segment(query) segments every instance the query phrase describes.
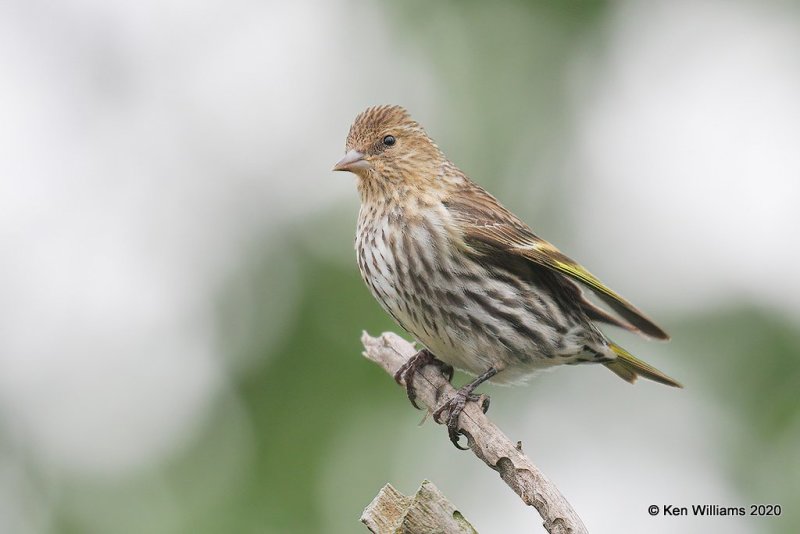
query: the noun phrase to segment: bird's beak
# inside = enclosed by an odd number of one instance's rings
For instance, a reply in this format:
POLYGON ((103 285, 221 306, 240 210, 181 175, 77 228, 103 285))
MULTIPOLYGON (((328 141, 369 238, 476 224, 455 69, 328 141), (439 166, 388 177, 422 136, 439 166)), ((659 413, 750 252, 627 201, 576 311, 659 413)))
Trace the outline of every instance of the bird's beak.
POLYGON ((347 152, 344 157, 335 164, 332 170, 335 171, 347 171, 354 172, 358 169, 365 169, 369 167, 369 163, 364 158, 365 155, 361 152, 354 149, 347 152))

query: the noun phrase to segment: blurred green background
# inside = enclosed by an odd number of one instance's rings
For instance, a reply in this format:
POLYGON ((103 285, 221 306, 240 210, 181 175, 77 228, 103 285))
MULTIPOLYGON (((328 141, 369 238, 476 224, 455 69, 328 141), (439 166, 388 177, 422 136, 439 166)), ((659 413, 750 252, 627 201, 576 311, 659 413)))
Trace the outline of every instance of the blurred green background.
POLYGON ((686 384, 680 392, 645 382, 631 387, 599 367, 571 368, 547 373, 521 388, 485 387, 493 398, 491 416, 559 486, 592 532, 679 532, 800 533, 800 282, 797 277, 800 185, 800 13, 795 2, 654 2, 372 2, 361 0, 278 2, 108 2, 72 0, 58 4, 14 0, 0 5, 0 174, 0 219, 4 241, 0 291, 0 533, 361 532, 358 515, 387 481, 410 494, 425 477, 433 481, 481 532, 541 532, 541 520, 470 454, 454 450, 442 428, 422 419, 388 375, 361 357, 360 333, 398 330, 368 293, 358 275, 352 246, 358 204, 354 177, 331 173, 354 115, 369 105, 394 102, 407 107, 455 163, 550 240, 647 311, 674 336, 669 344, 655 344, 613 331, 618 342, 686 384), (781 518, 649 517, 648 504, 746 506, 759 503, 783 505, 781 518))

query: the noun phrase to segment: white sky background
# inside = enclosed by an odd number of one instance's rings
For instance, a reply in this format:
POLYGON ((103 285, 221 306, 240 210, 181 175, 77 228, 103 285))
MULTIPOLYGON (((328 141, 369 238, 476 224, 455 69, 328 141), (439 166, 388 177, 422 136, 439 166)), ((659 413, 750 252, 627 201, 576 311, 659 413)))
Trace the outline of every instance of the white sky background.
MULTIPOLYGON (((278 228, 330 205, 355 201, 353 181, 327 171, 342 150, 349 121, 366 105, 400 101, 424 117, 432 80, 425 68, 398 56, 399 69, 378 60, 393 51, 378 14, 361 9, 358 36, 352 34, 353 13, 344 2, 206 2, 201 9, 191 2, 112 3, 86 0, 50 4, 16 1, 0 6, 0 228, 0 426, 11 439, 0 460, 0 531, 35 531, 44 504, 22 490, 15 455, 22 451, 60 476, 124 476, 161 459, 187 442, 226 383, 214 335, 212 298, 254 234, 270 224, 278 228)), ((800 283, 793 273, 800 256, 794 234, 800 226, 800 40, 797 19, 778 9, 746 3, 621 3, 609 22, 607 48, 579 51, 575 64, 576 132, 573 166, 581 184, 573 222, 592 231, 577 234, 581 259, 601 275, 614 272, 628 293, 679 310, 710 306, 735 292, 800 312, 800 283), (615 254, 607 254, 606 238, 614 242, 615 254)), ((704 448, 688 447, 683 456, 700 471, 708 495, 722 495, 724 484, 704 448)), ((598 531, 611 531, 590 495, 575 495, 598 531)), ((532 516, 509 514, 507 527, 522 532, 532 516)), ((495 513, 472 513, 477 525, 497 525, 495 513)), ((692 427, 701 419, 688 400, 681 409, 692 427)), ((584 432, 578 427, 564 430, 566 442, 575 443, 584 432)), ((673 527, 641 516, 643 530, 673 527)), ((485 502, 466 502, 457 501, 467 509, 494 509, 485 502)), ((288 279, 283 303, 290 301, 292 285, 288 279)), ((647 477, 623 484, 647 486, 647 477)), ((668 478, 670 465, 661 465, 660 475, 668 478)))
MULTIPOLYGON (((349 121, 378 92, 368 83, 359 84, 340 62, 351 47, 341 5, 329 3, 204 2, 70 2, 52 3, 14 2, 0 6, 0 177, 0 228, 3 244, 0 261, 0 423, 19 451, 9 451, 8 469, 0 469, 0 491, 10 496, 0 514, 0 532, 23 532, 25 525, 37 532, 30 495, 21 492, 12 454, 24 454, 57 476, 124 476, 151 464, 187 442, 213 400, 225 389, 225 378, 214 334, 212 299, 250 240, 265 227, 284 225, 347 198, 356 206, 353 183, 329 171, 342 152, 349 121)), ((291 317, 291 279, 285 279, 276 298, 276 330, 281 316, 291 317)), ((385 52, 379 39, 363 59, 385 52)), ((381 88, 380 95, 396 100, 401 94, 381 88)), ((369 30, 360 36, 376 40, 369 30)))
POLYGON ((575 72, 575 95, 578 138, 573 166, 581 185, 574 211, 578 226, 592 232, 577 232, 577 249, 590 258, 597 273, 615 273, 628 292, 677 311, 712 307, 731 301, 749 299, 789 310, 800 319, 800 277, 795 275, 799 263, 800 197, 800 27, 797 9, 782 9, 769 2, 663 1, 621 4, 608 26, 608 46, 599 51, 586 51, 575 72))

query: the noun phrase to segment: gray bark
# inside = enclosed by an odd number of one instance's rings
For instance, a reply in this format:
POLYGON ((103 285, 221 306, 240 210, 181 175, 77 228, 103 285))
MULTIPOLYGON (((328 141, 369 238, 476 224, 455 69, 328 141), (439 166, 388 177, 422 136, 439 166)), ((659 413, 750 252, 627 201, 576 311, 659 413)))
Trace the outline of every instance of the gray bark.
POLYGON ((362 513, 361 520, 374 534, 477 534, 477 532, 462 515, 432 483, 425 480, 413 497, 404 496, 389 484, 385 485, 374 499, 362 513))
MULTIPOLYGON (((535 508, 543 519, 543 526, 551 534, 586 534, 587 530, 574 510, 556 487, 530 460, 521 450, 521 444, 512 442, 498 427, 493 424, 481 410, 478 403, 469 402, 460 416, 459 423, 473 453, 488 466, 497 471, 502 479, 526 504, 535 508)), ((394 375, 401 365, 417 352, 412 344, 393 333, 385 333, 376 339, 365 332, 362 336, 362 342, 365 348, 364 356, 384 368, 390 375, 394 375)), ((428 365, 415 375, 414 382, 418 403, 423 404, 431 411, 454 394, 455 390, 437 367, 428 365)))

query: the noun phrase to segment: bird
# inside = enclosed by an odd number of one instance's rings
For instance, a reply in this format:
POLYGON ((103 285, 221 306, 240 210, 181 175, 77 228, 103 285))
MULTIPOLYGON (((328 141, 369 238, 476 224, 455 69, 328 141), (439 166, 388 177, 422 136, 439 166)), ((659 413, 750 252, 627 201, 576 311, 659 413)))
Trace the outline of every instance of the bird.
MULTIPOLYGON (((360 206, 356 227, 355 246, 359 271, 370 292, 397 324, 413 336, 422 348, 396 372, 394 379, 405 387, 409 400, 416 407, 413 377, 424 365, 438 365, 451 381, 454 367, 474 377, 432 413, 440 424, 445 413, 449 439, 460 449, 458 419, 467 402, 480 400, 474 389, 486 381, 501 384, 520 384, 539 371, 562 365, 601 364, 631 384, 640 376, 675 388, 682 385, 613 342, 598 328, 598 324, 611 325, 657 340, 668 340, 670 336, 630 302, 596 278, 588 270, 543 239, 499 201, 454 165, 405 108, 393 104, 370 107, 357 115, 346 138, 345 154, 332 169, 356 174, 360 206), (609 306, 609 311, 587 298, 587 291, 609 306)), ((488 399, 481 408, 488 410, 488 399)))

